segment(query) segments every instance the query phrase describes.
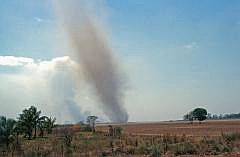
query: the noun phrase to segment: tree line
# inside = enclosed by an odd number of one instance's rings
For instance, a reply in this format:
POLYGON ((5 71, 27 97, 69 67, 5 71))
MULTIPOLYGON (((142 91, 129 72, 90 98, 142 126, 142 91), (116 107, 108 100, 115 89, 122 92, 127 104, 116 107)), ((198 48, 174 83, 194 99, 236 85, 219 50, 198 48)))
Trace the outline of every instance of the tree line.
POLYGON ((195 109, 189 112, 183 116, 183 120, 188 121, 192 122, 191 123, 195 120, 198 120, 199 122, 203 121, 207 119, 208 120, 216 120, 233 119, 240 119, 240 113, 233 114, 235 113, 227 114, 220 114, 220 115, 208 113, 206 109, 202 108, 195 108, 195 109))
POLYGON ((215 120, 230 119, 240 119, 240 113, 234 113, 226 114, 222 114, 216 115, 218 114, 213 114, 209 113, 207 116, 207 119, 211 120, 215 120))
POLYGON ((7 118, 4 116, 0 116, 0 145, 4 145, 4 143, 8 149, 10 142, 11 144, 14 140, 18 145, 18 139, 19 135, 22 135, 29 140, 30 140, 37 137, 37 136, 42 137, 44 136, 44 133, 51 134, 55 126, 56 118, 49 117, 45 116, 41 116, 41 111, 38 111, 36 107, 32 106, 30 108, 26 109, 24 109, 17 119, 7 118))

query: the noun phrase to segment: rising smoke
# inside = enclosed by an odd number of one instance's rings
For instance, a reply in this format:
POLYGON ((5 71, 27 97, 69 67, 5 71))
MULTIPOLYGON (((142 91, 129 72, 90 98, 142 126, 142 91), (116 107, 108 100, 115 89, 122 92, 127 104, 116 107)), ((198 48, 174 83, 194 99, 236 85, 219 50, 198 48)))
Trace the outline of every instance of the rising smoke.
POLYGON ((64 28, 68 35, 70 44, 74 52, 69 56, 74 56, 74 60, 80 63, 81 67, 84 72, 88 82, 92 85, 101 102, 101 107, 108 118, 113 122, 127 122, 128 118, 128 115, 125 108, 123 106, 124 84, 122 78, 117 62, 114 57, 111 49, 108 45, 105 34, 103 33, 97 20, 96 10, 101 10, 93 7, 95 3, 88 3, 91 1, 77 0, 55 0, 54 3, 59 21, 64 28))

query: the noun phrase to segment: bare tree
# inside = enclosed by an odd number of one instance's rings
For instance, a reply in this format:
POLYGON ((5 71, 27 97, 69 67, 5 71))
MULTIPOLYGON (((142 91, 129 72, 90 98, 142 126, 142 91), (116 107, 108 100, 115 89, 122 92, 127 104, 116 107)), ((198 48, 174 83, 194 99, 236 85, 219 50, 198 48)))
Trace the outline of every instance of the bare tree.
POLYGON ((92 132, 95 132, 95 126, 96 120, 99 118, 96 116, 88 116, 87 119, 87 121, 89 125, 92 129, 92 132))

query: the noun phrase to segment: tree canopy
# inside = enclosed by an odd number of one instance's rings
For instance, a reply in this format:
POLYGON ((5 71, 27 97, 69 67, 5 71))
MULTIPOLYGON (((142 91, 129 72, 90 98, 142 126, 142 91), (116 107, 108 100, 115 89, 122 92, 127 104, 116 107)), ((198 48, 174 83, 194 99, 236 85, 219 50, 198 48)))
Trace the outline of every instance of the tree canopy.
POLYGON ((207 114, 208 116, 207 110, 203 108, 195 108, 194 110, 190 112, 183 116, 184 121, 185 120, 188 120, 192 122, 194 121, 192 120, 198 120, 199 122, 203 121, 207 119, 207 114))

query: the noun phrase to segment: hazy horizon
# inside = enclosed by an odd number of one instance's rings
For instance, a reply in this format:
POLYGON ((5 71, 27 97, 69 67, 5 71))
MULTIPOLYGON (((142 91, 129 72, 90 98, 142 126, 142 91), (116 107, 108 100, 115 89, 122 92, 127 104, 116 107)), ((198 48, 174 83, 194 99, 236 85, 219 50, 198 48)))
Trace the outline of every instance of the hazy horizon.
MULTIPOLYGON (((181 119, 184 114, 196 107, 204 107, 212 114, 231 113, 239 113, 240 98, 238 94, 240 87, 240 55, 239 50, 240 46, 240 1, 236 0, 204 0, 200 1, 196 0, 188 1, 172 0, 168 1, 162 0, 157 1, 153 0, 146 1, 142 0, 97 0, 92 2, 95 16, 105 36, 111 51, 119 64, 119 69, 124 75, 119 76, 125 81, 123 104, 129 116, 129 121, 160 121, 181 119)), ((62 25, 58 21, 54 11, 53 0, 32 1, 2 0, 0 7, 0 109, 0 115, 17 118, 15 117, 25 108, 35 105, 45 114, 57 117, 58 122, 74 121, 83 119, 90 114, 96 115, 104 120, 108 119, 100 103, 99 98, 91 85, 85 78, 85 73, 78 59, 70 54, 72 50, 67 41, 67 36, 62 25), (63 98, 67 98, 67 102, 77 104, 72 108, 68 108, 63 98), (80 113, 73 116, 71 110, 80 113)))

